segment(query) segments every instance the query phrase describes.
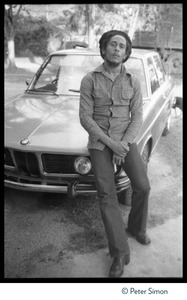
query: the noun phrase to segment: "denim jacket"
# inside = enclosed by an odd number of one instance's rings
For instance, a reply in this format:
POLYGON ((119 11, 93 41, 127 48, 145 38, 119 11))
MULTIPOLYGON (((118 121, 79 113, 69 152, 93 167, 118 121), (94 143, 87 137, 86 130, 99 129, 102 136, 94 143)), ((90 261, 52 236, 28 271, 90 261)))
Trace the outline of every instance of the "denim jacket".
POLYGON ((94 149, 103 150, 105 146, 99 139, 103 134, 107 135, 116 141, 120 141, 124 140, 128 143, 132 143, 137 135, 141 127, 143 118, 143 104, 140 84, 137 78, 133 75, 127 72, 123 64, 121 72, 113 82, 105 69, 103 64, 94 70, 86 75, 84 77, 81 82, 80 93, 80 104, 79 115, 81 124, 88 133, 89 135, 88 149, 94 149))

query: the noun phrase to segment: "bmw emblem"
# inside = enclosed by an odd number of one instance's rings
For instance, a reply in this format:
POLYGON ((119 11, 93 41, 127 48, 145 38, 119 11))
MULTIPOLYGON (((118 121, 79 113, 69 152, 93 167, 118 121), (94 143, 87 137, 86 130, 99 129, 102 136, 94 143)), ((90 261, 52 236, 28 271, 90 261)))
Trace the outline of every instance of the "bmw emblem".
POLYGON ((21 140, 20 143, 21 145, 25 145, 29 144, 29 139, 25 138, 21 140))

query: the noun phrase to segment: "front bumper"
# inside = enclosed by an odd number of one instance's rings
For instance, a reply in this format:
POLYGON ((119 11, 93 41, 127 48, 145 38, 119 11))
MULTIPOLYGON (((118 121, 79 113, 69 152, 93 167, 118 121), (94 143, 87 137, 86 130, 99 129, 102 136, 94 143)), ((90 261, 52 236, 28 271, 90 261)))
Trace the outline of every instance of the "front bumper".
MULTIPOLYGON (((92 194, 96 193, 96 190, 94 182, 81 182, 78 180, 74 180, 70 182, 65 182, 60 184, 50 183, 50 184, 45 182, 43 183, 27 183, 12 181, 7 177, 4 181, 5 187, 21 190, 37 192, 41 192, 60 193, 67 194, 68 198, 72 198, 78 195, 88 194, 92 194)), ((116 181, 116 189, 117 193, 122 191, 123 190, 124 190, 130 186, 130 182, 127 176, 125 176, 116 181)))

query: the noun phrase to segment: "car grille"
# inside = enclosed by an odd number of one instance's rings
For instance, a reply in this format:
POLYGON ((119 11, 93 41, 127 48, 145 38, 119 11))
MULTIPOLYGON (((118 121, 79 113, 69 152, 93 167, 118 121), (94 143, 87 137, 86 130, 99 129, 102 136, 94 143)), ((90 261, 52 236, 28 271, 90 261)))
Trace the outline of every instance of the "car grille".
POLYGON ((13 167, 19 171, 20 175, 28 176, 34 178, 41 178, 42 173, 48 174, 52 174, 77 175, 77 173, 74 168, 74 160, 79 156, 75 155, 52 154, 42 153, 41 156, 41 162, 43 167, 41 171, 40 167, 39 162, 40 157, 34 153, 15 150, 12 150, 5 148, 4 153, 5 161, 5 165, 9 167, 13 167))
POLYGON ((40 175, 39 166, 37 158, 34 153, 26 152, 14 151, 14 155, 16 163, 17 166, 20 172, 25 175, 35 177, 39 177, 40 175))
POLYGON ((7 149, 5 149, 4 152, 4 161, 5 165, 12 167, 14 167, 14 164, 9 150, 7 149))
POLYGON ((74 161, 77 156, 75 155, 70 155, 52 154, 54 155, 48 154, 42 154, 42 162, 44 170, 47 173, 67 174, 75 174, 74 164, 73 166, 74 161))

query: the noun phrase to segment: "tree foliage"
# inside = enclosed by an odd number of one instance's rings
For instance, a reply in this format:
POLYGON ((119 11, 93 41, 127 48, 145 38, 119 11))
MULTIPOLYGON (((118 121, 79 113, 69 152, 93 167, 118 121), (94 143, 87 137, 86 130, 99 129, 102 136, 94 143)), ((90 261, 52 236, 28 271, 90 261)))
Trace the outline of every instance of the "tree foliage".
POLYGON ((78 38, 92 46, 97 46, 100 36, 106 31, 112 29, 117 29, 129 32, 133 25, 135 30, 142 30, 155 32, 159 43, 167 39, 175 23, 180 24, 182 16, 182 4, 116 4, 112 3, 104 4, 96 3, 98 4, 79 4, 71 5, 71 8, 63 9, 63 5, 59 5, 59 8, 53 11, 53 5, 5 5, 5 34, 6 40, 15 39, 15 49, 16 55, 28 55, 30 54, 43 56, 52 51, 60 49, 65 41, 78 38), (138 11, 138 19, 134 17, 138 11))
POLYGON ((4 27, 5 31, 5 35, 8 39, 14 36, 16 26, 17 26, 19 16, 20 10, 21 12, 22 5, 5 5, 4 8, 4 19, 5 25, 4 27))
POLYGON ((53 27, 47 22, 45 18, 43 18, 37 21, 37 22, 29 17, 24 17, 22 16, 16 30, 15 36, 16 56, 30 56, 34 55, 41 56, 46 56, 47 54, 48 38, 53 29, 53 27))
POLYGON ((140 28, 142 30, 155 32, 155 37, 157 45, 161 47, 171 46, 176 44, 176 39, 178 38, 180 40, 178 44, 182 44, 182 4, 169 4, 145 4, 141 5, 140 14, 139 13, 140 28))

